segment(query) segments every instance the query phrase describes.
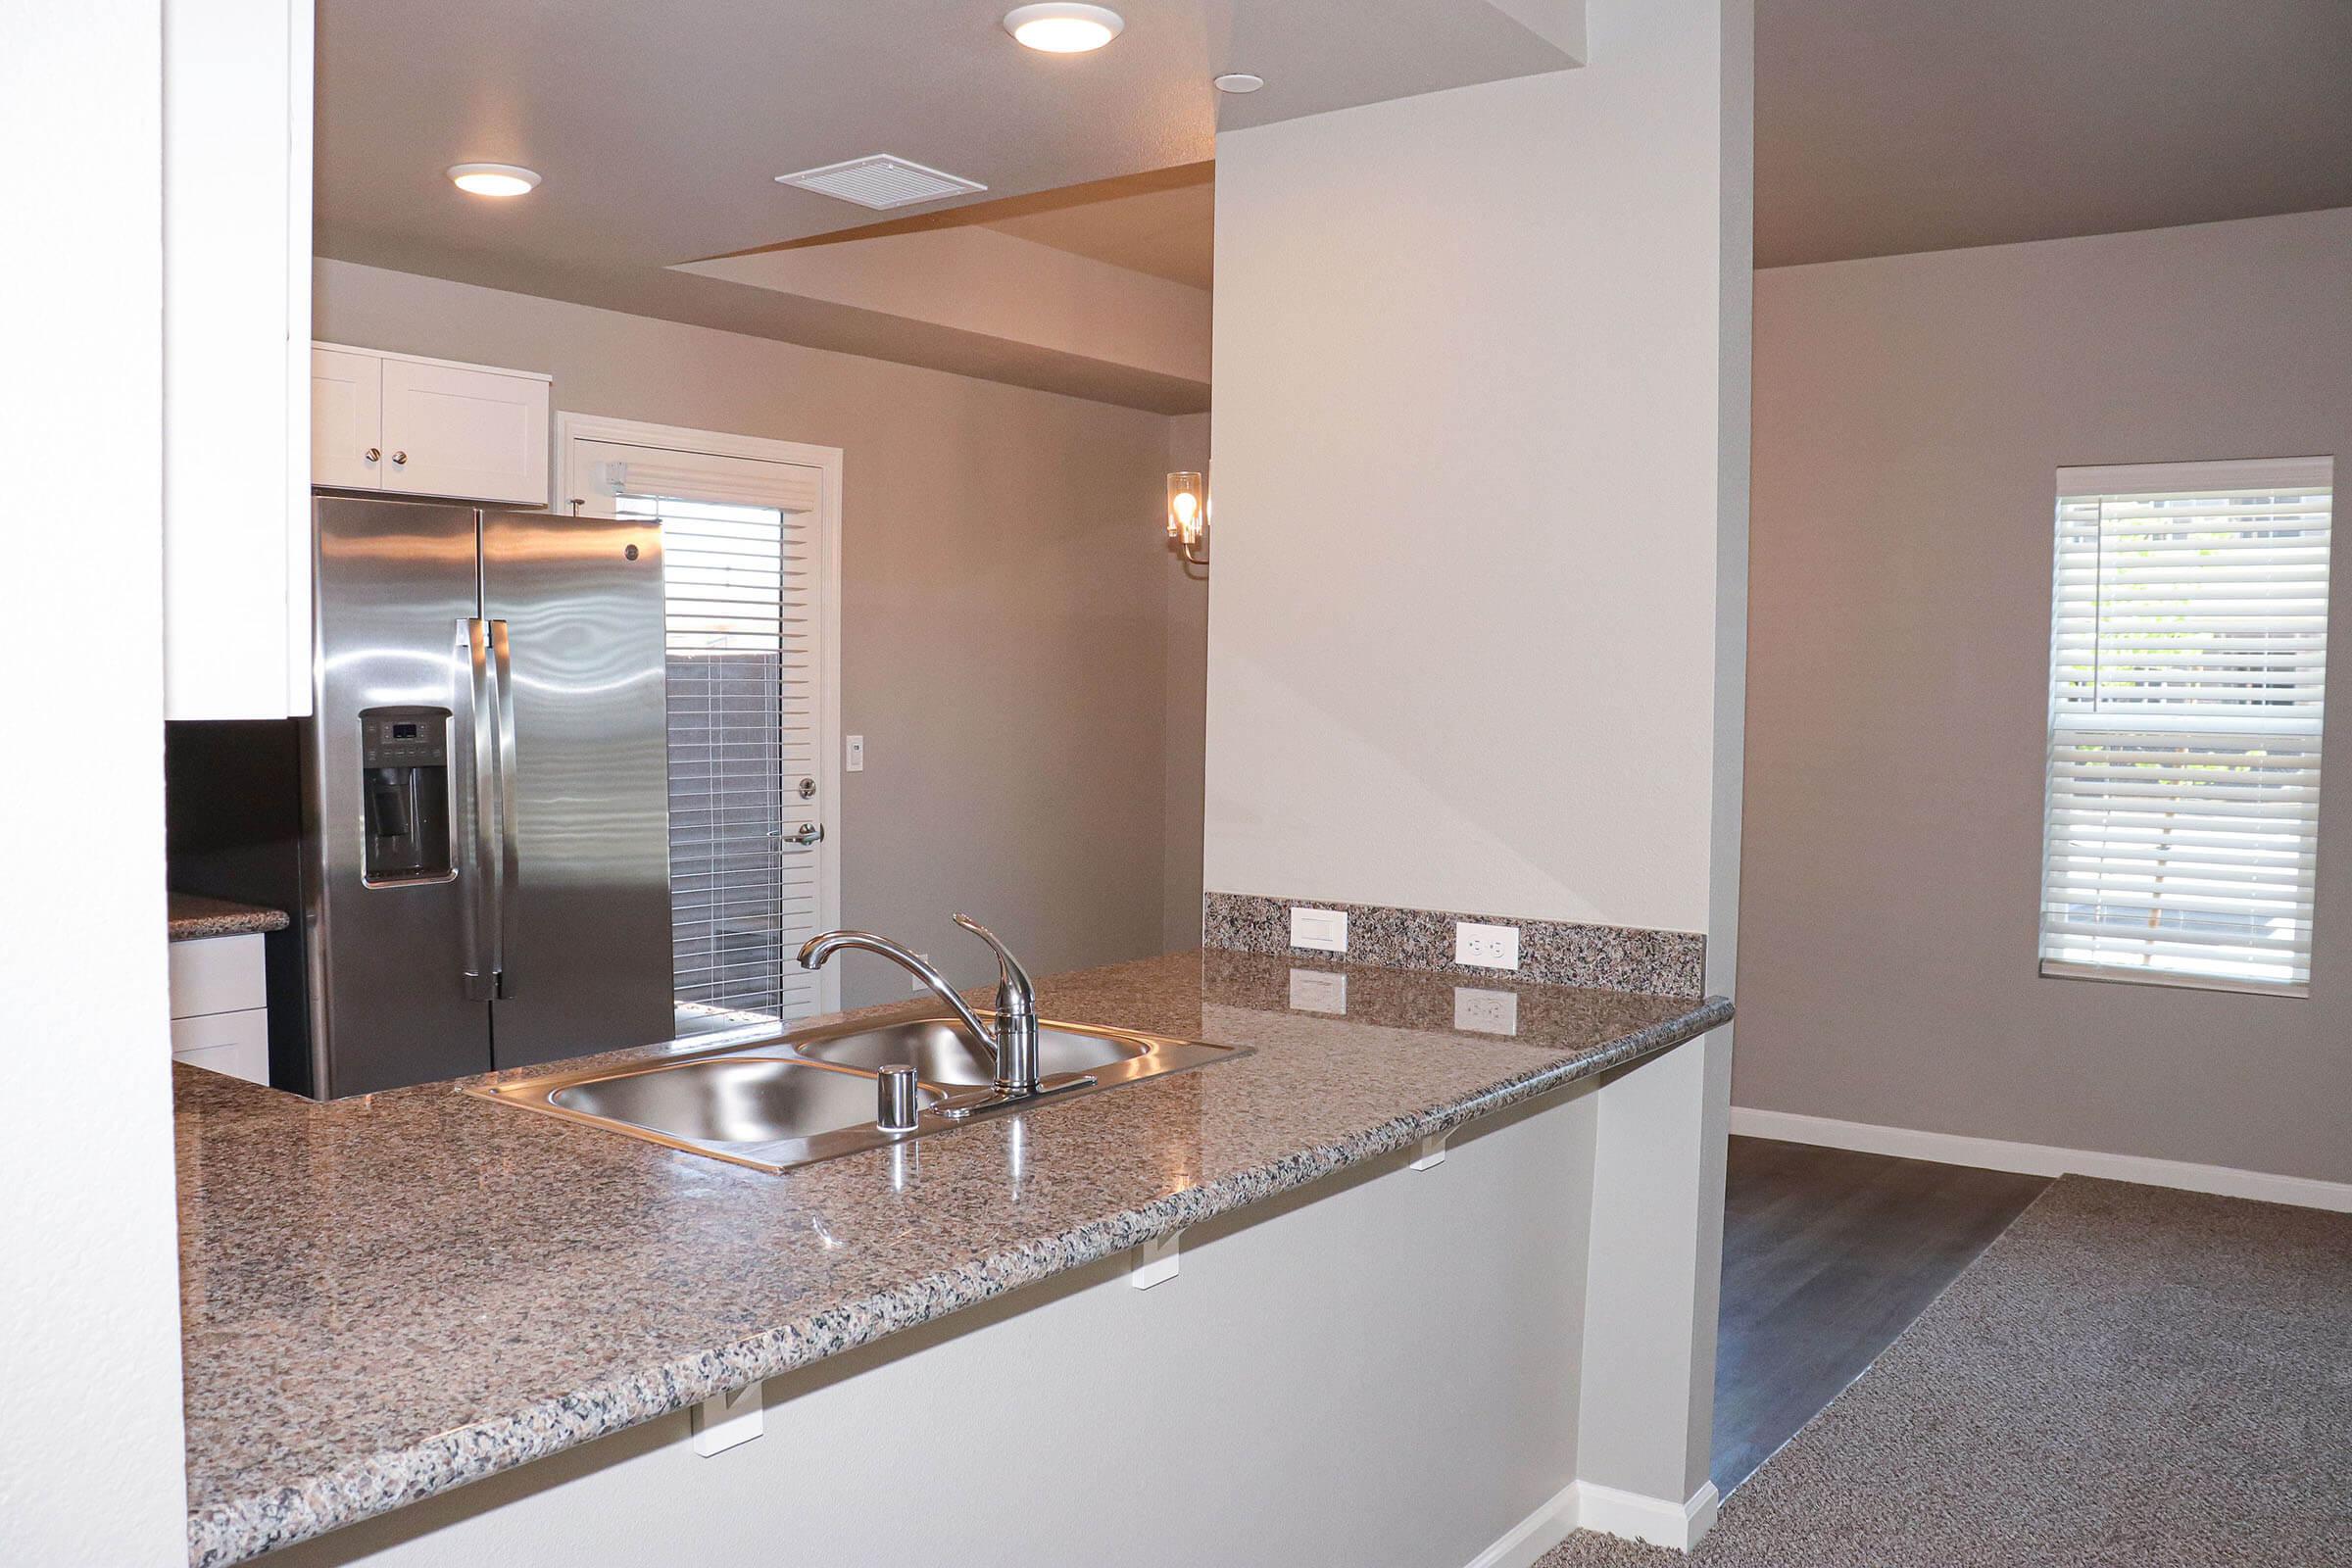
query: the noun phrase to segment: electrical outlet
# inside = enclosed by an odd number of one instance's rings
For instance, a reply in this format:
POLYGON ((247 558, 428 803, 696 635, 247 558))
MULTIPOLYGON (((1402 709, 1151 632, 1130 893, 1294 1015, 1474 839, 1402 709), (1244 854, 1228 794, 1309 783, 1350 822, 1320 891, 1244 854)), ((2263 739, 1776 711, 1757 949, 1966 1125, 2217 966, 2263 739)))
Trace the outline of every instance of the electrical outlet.
POLYGON ((851 735, 846 738, 845 749, 846 753, 845 769, 850 772, 861 772, 865 764, 865 749, 862 735, 851 735))
POLYGON ((1292 1009, 1338 1014, 1347 1012, 1347 975, 1328 971, 1294 968, 1290 970, 1290 1005, 1292 1009))
POLYGON ((1470 922, 1456 922, 1455 962, 1459 964, 1514 971, 1519 967, 1519 928, 1514 925, 1498 925, 1470 922))
MULTIPOLYGON (((929 989, 920 978, 910 978, 910 991, 916 994, 928 994, 929 989)), ((926 963, 930 962, 928 953, 917 953, 914 956, 926 963)))
POLYGON ((1293 906, 1290 911, 1290 943, 1294 949, 1345 953, 1348 946, 1348 916, 1345 910, 1293 906))
POLYGON ((1456 986, 1454 990, 1454 1027, 1458 1030, 1515 1037, 1517 1031, 1516 993, 1456 986))

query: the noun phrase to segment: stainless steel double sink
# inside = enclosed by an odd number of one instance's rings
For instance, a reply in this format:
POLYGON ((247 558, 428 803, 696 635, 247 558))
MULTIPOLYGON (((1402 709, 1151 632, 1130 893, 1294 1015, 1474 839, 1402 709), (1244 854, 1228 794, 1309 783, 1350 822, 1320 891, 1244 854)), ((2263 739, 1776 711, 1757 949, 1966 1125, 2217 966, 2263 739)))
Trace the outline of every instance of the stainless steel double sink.
MULTIPOLYGON (((947 1131, 962 1124, 932 1112, 946 1096, 992 1082, 992 1063, 959 1024, 944 1016, 882 1023, 858 1022, 785 1033, 771 1040, 736 1043, 623 1066, 549 1073, 468 1088, 466 1094, 772 1172, 947 1131), (914 1066, 922 1114, 912 1131, 891 1131, 876 1122, 879 1069, 896 1063, 914 1066)), ((1185 1041, 1133 1030, 1046 1022, 1038 1028, 1041 1074, 1090 1074, 1094 1084, 981 1111, 984 1119, 1248 1054, 1247 1049, 1185 1041)))

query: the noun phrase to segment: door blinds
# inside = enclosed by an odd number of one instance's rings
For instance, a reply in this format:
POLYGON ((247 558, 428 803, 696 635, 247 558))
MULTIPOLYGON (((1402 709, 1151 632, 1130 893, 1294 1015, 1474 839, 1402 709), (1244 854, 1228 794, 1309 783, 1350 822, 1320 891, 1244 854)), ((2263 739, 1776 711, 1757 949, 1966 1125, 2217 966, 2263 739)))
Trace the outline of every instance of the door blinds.
MULTIPOLYGON (((788 952, 814 929, 817 865, 814 852, 791 836, 813 813, 795 786, 813 771, 814 684, 808 642, 808 544, 806 517, 776 508, 625 493, 616 502, 621 514, 660 518, 664 561, 673 962, 680 1033, 771 1024, 814 1011, 815 985, 788 952)), ((660 482, 648 468, 628 464, 631 483, 660 482)), ((688 488, 673 478, 663 488, 688 488)))
POLYGON ((2331 462, 2307 460, 2060 469, 2058 479, 2040 949, 2042 972, 2306 995, 2310 976, 2328 598, 2331 462))

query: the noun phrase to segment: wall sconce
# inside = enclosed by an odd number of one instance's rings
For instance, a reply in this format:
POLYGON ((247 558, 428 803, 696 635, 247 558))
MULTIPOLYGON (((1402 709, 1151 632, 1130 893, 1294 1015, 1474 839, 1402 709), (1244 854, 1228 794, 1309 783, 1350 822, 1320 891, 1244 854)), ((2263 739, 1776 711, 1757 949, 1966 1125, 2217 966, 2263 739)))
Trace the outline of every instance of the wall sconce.
POLYGON ((1192 471, 1180 471, 1167 474, 1167 504, 1166 526, 1168 537, 1177 544, 1187 563, 1205 566, 1208 563, 1209 505, 1203 473, 1192 471))

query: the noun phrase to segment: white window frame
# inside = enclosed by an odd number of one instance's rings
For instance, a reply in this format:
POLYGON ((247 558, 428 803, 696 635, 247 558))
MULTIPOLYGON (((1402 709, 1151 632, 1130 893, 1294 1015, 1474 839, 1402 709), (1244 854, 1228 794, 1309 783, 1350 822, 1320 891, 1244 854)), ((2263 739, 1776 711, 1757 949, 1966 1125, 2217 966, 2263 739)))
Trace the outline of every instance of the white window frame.
MULTIPOLYGON (((2204 702, 2193 712, 2149 710, 2128 705, 2143 701, 2148 664, 2148 643, 2124 642, 2129 655, 2118 662, 2132 676, 2116 710, 2107 711, 2099 695, 2082 704, 2080 678, 2065 680, 2064 671, 2080 669, 2083 590, 2069 580, 2070 566, 2079 577, 2083 563, 2080 545, 2070 548, 2070 515, 2093 498, 2112 505, 2132 498, 2190 497, 2233 491, 2328 490, 2331 537, 2333 460, 2325 457, 2220 463, 2177 463, 2067 468, 2057 470, 2042 843, 2041 895, 2037 919, 2039 971, 2045 977, 2109 981, 2294 998, 2309 997, 2319 852, 2318 794, 2325 716, 2325 637, 2333 591, 2332 549, 2325 565, 2318 696, 2292 699, 2298 711, 2261 711, 2273 699, 2204 702), (2078 841, 2107 848, 2087 855, 2078 847, 2071 868, 2060 847, 2059 813, 2063 791, 2110 801, 2140 784, 2118 779, 2125 769, 2142 764, 2129 747, 2137 742, 2160 760, 2166 751, 2194 760, 2168 764, 2174 774, 2206 766, 2203 754, 2228 749, 2215 743, 2247 736, 2246 756, 2254 767, 2310 774, 2309 863, 2298 868, 2300 892, 2308 902, 2302 972, 2274 978, 2155 966, 2153 946, 2133 956, 2122 946, 2111 960, 2058 955, 2084 946, 2083 932, 2054 930, 2071 905, 2108 893, 2107 876, 2122 882, 2127 905, 2141 882, 2163 883, 2174 828, 2165 822, 2152 875, 2132 870, 2134 860, 2149 854, 2142 840, 2126 843, 2126 836, 2150 831, 2132 818, 2158 812, 2124 809, 2128 825, 2118 828, 2077 809, 2078 841), (2085 762, 2082 755, 2086 737, 2127 736, 2109 752, 2085 762), (2144 746, 2151 737, 2180 737, 2179 746, 2144 746), (2077 885, 2064 890, 2055 886, 2063 869, 2077 885), (2231 701, 2244 703, 2246 713, 2228 711, 2231 701), (2070 634, 2079 646, 2067 652, 2070 634)), ((2221 827, 2192 823, 2188 831, 2203 833, 2188 853, 2204 863, 2186 874, 2209 885, 2175 893, 2189 903, 2181 912, 2216 910, 2226 916, 2248 896, 2241 890, 2247 878, 2276 874, 2262 866, 2280 851, 2271 845, 2244 843, 2252 835, 2226 820, 2221 827)), ((2092 603, 2097 631, 2091 639, 2093 667, 2104 670, 2106 608, 2115 603, 2104 547, 2106 518, 2102 512, 2092 603)), ((2199 944, 2227 945, 2211 934, 2177 937, 2178 962, 2192 962, 2199 944)), ((2153 912, 2165 909, 2165 889, 2143 895, 2153 912)), ((2240 678, 2241 687, 2274 676, 2269 665, 2251 664, 2261 675, 2240 678)), ((2279 569, 2260 561, 2245 564, 2251 571, 2279 569)), ((2267 596, 2248 589, 2239 597, 2256 602, 2267 596)), ((2144 614, 2136 637, 2149 638, 2144 614)), ((2200 799, 2181 783, 2182 800, 2200 799)), ((2221 614, 2243 614, 2243 607, 2230 607, 2221 614)), ((2257 581, 2242 573, 2227 582, 2257 581)))
MULTIPOLYGON (((634 445, 682 454, 698 454, 795 465, 821 470, 821 498, 816 514, 822 604, 819 616, 817 776, 826 831, 816 847, 820 884, 816 917, 820 930, 839 926, 845 812, 842 798, 841 533, 843 450, 839 448, 559 411, 555 417, 556 473, 559 481, 555 510, 589 515, 612 516, 614 497, 594 482, 594 476, 577 470, 580 442, 634 445)), ((831 963, 817 973, 818 1011, 827 1014, 841 1009, 841 965, 831 963)))

